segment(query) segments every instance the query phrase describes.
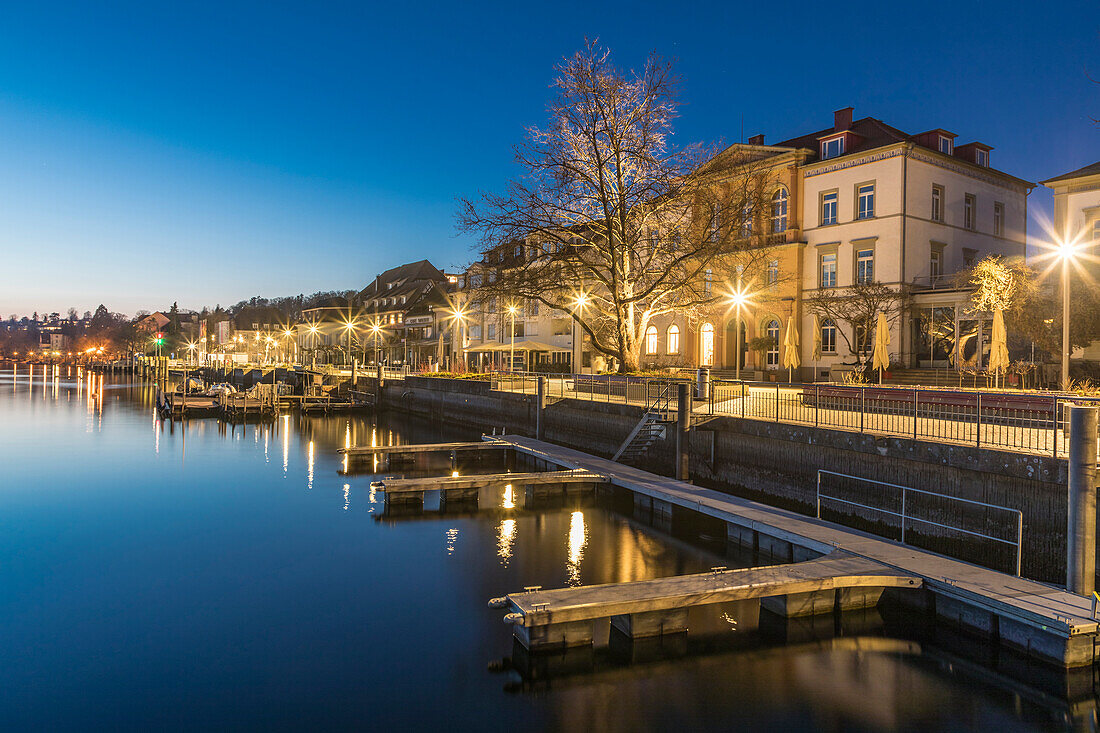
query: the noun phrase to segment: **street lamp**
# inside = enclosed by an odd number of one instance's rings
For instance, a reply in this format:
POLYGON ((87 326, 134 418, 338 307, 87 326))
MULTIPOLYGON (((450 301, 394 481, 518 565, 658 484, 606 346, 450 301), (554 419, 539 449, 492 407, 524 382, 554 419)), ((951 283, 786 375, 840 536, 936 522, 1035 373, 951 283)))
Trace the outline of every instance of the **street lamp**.
POLYGON ((285 348, 285 353, 284 355, 289 365, 291 362, 289 351, 289 340, 292 335, 292 330, 288 327, 284 332, 284 336, 287 340, 285 348))
POLYGON ((739 283, 737 287, 731 291, 728 297, 728 301, 735 309, 736 314, 734 327, 735 333, 735 349, 734 353, 735 367, 735 379, 740 381, 741 343, 741 311, 744 306, 751 304, 751 297, 747 289, 739 283))
POLYGON ((375 343, 375 362, 377 366, 380 362, 379 349, 379 339, 382 329, 380 325, 376 322, 369 326, 375 343))
POLYGON ((583 313, 583 309, 589 302, 589 298, 585 293, 581 292, 573 298, 574 316, 572 324, 572 341, 573 353, 571 356, 573 362, 572 367, 574 373, 580 373, 580 364, 583 354, 583 344, 579 341, 584 337, 579 331, 579 321, 577 317, 578 312, 583 313))
POLYGON ((346 332, 346 356, 349 363, 351 362, 351 338, 352 332, 355 326, 354 322, 352 320, 348 320, 344 325, 346 332))
MULTIPOLYGON (((453 308, 451 318, 452 322, 457 321, 459 325, 459 334, 462 351, 463 361, 463 367, 466 368, 466 344, 465 329, 467 317, 465 310, 461 307, 453 308)), ((454 372, 454 364, 450 367, 454 372)))
POLYGON ((189 342, 187 345, 189 352, 189 357, 193 362, 195 355, 195 349, 197 348, 197 344, 193 342, 189 342))
POLYGON ((507 309, 511 318, 511 340, 510 351, 509 372, 514 371, 514 355, 515 333, 515 316, 518 309, 516 305, 512 304, 507 309))
POLYGON ((311 324, 308 329, 311 336, 311 349, 312 369, 316 370, 316 335, 319 329, 316 324, 311 324))

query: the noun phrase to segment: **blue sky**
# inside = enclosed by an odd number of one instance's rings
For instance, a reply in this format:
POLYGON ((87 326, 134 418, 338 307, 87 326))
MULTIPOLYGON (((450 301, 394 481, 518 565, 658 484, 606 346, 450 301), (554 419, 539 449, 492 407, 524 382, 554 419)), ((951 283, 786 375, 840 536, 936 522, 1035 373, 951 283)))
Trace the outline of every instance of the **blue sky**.
MULTIPOLYGON (((994 166, 1033 182, 1100 160, 1100 88, 1087 75, 1100 79, 1100 7, 1094 2, 1032 4, 999 2, 873 8, 812 3, 506 3, 37 3, 0 3, 0 314, 93 309, 100 301, 116 311, 229 304, 255 294, 275 296, 364 286, 379 270, 424 256, 446 269, 469 260, 471 242, 454 234, 454 198, 481 188, 499 189, 514 172, 510 151, 526 124, 543 122, 555 62, 591 37, 601 38, 622 66, 639 65, 650 50, 675 59, 684 81, 680 141, 734 142, 759 131, 771 142, 830 125, 832 110, 848 105, 911 132, 940 127, 994 145, 994 166)), ((1050 193, 1039 188, 1030 198, 1031 209, 1050 209, 1050 193)))

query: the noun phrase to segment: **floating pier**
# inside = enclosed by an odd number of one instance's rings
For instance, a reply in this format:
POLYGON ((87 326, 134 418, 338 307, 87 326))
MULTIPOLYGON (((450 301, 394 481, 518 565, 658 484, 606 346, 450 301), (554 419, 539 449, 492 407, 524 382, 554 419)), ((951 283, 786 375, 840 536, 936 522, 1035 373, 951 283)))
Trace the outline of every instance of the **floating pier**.
POLYGON ((688 609, 695 606, 763 598, 766 607, 785 616, 803 616, 876 606, 885 588, 920 588, 922 579, 840 550, 827 556, 795 564, 732 570, 715 568, 712 572, 625 583, 617 583, 551 590, 533 588, 490 601, 490 606, 510 609, 504 620, 512 624, 515 638, 531 652, 592 644, 597 622, 610 620, 611 629, 630 640, 688 632, 688 609))
POLYGON ((559 471, 523 473, 475 474, 471 475, 424 478, 393 478, 372 482, 371 487, 385 493, 387 504, 394 501, 405 503, 422 503, 426 491, 439 491, 442 501, 478 501, 481 489, 511 485, 516 495, 522 496, 523 507, 529 507, 542 499, 566 498, 594 494, 595 485, 608 483, 608 477, 582 470, 559 471))
POLYGON ((552 469, 580 469, 607 476, 613 486, 628 490, 674 522, 677 512, 694 512, 724 521, 728 542, 795 562, 828 556, 839 550, 890 569, 896 576, 920 579, 919 590, 897 595, 899 601, 932 613, 937 619, 1046 662, 1069 668, 1094 664, 1097 660, 1098 626, 1090 599, 1049 584, 1010 575, 883 538, 851 528, 661 476, 578 451, 526 437, 509 435, 493 439, 497 443, 508 443, 527 460, 552 469))

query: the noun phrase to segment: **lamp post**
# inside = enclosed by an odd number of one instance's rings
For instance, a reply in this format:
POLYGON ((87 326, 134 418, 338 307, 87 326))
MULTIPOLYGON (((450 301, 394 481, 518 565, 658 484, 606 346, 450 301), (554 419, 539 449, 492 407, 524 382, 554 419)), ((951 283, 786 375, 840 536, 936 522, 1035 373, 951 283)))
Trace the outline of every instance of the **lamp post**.
POLYGON ((1073 246, 1070 242, 1063 240, 1061 244, 1063 304, 1062 325, 1062 344, 1061 385, 1062 389, 1069 389, 1069 366, 1070 350, 1069 327, 1070 293, 1069 266, 1074 254, 1073 246))
POLYGON ((284 355, 289 365, 291 363, 289 347, 289 340, 292 335, 291 329, 287 328, 284 332, 284 337, 287 339, 285 349, 285 353, 284 355))
POLYGON ((375 343, 375 360, 376 366, 379 362, 379 342, 380 334, 382 330, 380 325, 376 322, 370 327, 375 343))
POLYGON ((312 364, 311 369, 316 370, 316 335, 318 331, 316 324, 311 324, 308 330, 311 335, 311 358, 312 364))
MULTIPOLYGON (((461 306, 452 310, 452 322, 457 322, 459 327, 459 338, 462 351, 463 367, 465 370, 466 366, 466 343, 465 330, 467 315, 461 306)), ((455 367, 452 363, 451 367, 452 371, 456 371, 455 367)), ((452 351, 456 351, 453 347, 452 343, 452 351)))
POLYGON ((582 313, 589 300, 586 294, 581 293, 573 299, 574 311, 574 316, 572 324, 572 341, 573 353, 571 356, 573 362, 572 369, 574 373, 580 373, 583 347, 582 341, 583 335, 580 331, 577 313, 582 313))
POLYGON ((354 328, 354 323, 350 320, 345 323, 346 339, 346 359, 350 364, 351 360, 351 335, 354 328))
POLYGON ((740 337, 741 333, 742 308, 750 302, 750 297, 748 292, 739 282, 737 288, 732 291, 729 296, 729 302, 734 306, 736 315, 734 327, 735 333, 735 350, 734 354, 735 366, 735 379, 740 382, 741 341, 740 337))
POLYGON ((509 372, 514 371, 514 356, 515 334, 515 317, 518 307, 513 304, 507 307, 511 319, 510 338, 510 351, 509 372))

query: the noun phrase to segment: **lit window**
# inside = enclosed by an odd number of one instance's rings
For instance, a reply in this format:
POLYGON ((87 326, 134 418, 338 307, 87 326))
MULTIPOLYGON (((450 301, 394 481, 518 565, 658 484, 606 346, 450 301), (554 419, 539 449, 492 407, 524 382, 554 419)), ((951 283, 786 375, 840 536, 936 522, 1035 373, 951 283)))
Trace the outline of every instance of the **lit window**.
POLYGON ((1003 203, 995 202, 994 207, 993 232, 995 236, 1004 236, 1004 217, 1005 215, 1003 203))
POLYGON ((874 278, 874 251, 870 249, 857 250, 856 257, 856 280, 857 284, 864 284, 873 282, 874 278))
POLYGON ((768 350, 765 356, 765 363, 768 368, 777 368, 779 364, 779 343, 780 325, 778 321, 773 319, 767 323, 765 330, 770 342, 768 350))
POLYGON ((952 155, 953 146, 953 142, 951 138, 944 136, 939 136, 939 148, 941 153, 948 155, 952 155))
POLYGON ((932 185, 931 212, 931 217, 932 221, 943 222, 943 208, 944 190, 942 186, 932 185))
POLYGON ((874 218, 874 203, 875 195, 874 184, 865 184, 858 187, 857 194, 857 218, 861 219, 874 218))
POLYGON ((834 191, 822 193, 821 200, 821 225, 831 225, 837 223, 837 211, 838 193, 834 191))
POLYGON ((837 275, 837 254, 835 253, 822 254, 821 259, 821 269, 820 288, 835 288, 837 275))
POLYGON ((701 336, 701 366, 712 366, 714 358, 714 343, 715 337, 713 324, 709 323, 705 323, 702 327, 701 336))
POLYGON ((658 332, 655 326, 651 325, 646 329, 645 336, 645 353, 648 355, 653 355, 657 354, 658 344, 658 332))
POLYGON ((712 294, 713 276, 713 270, 709 268, 705 270, 704 279, 704 296, 708 297, 712 294))
POLYGON ((751 205, 747 205, 743 207, 740 222, 740 233, 741 237, 747 237, 751 235, 753 231, 753 209, 751 205))
POLYGON ((768 262, 767 269, 767 285, 773 285, 778 282, 779 276, 779 259, 773 259, 768 262))
POLYGON ((673 324, 667 330, 667 353, 671 355, 680 353, 680 331, 677 325, 673 324))
POLYGON ((830 319, 825 319, 821 325, 821 349, 822 353, 831 354, 836 354, 837 327, 834 321, 830 319))
POLYGON ((772 233, 780 233, 786 231, 787 227, 788 197, 787 189, 782 187, 775 192, 772 198, 772 233))
POLYGON ((975 197, 971 194, 966 194, 964 201, 964 222, 963 224, 966 229, 975 229, 975 219, 974 215, 976 206, 976 202, 975 197))
POLYGON ((838 137, 833 139, 821 142, 821 156, 822 160, 837 157, 844 154, 844 137, 838 137))

